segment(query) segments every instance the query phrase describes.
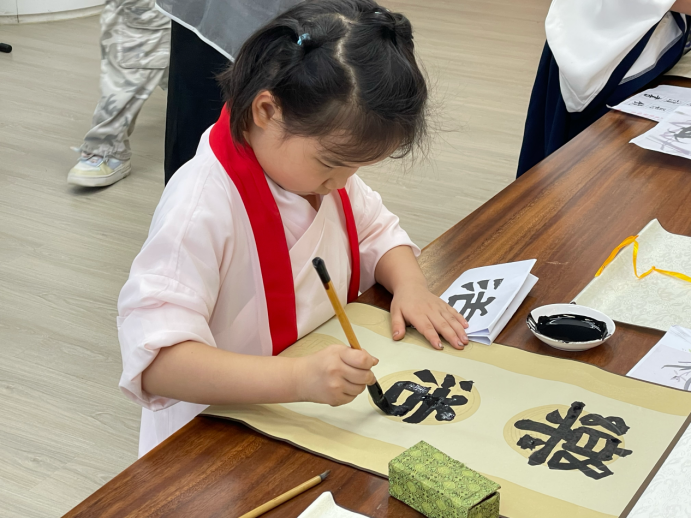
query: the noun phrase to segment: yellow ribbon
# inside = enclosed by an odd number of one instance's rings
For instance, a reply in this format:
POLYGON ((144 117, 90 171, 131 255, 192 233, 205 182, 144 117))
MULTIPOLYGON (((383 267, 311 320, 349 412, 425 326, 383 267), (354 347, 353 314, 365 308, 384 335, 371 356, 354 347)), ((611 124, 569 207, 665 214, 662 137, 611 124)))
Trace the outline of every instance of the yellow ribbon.
POLYGON ((594 277, 600 276, 603 270, 612 262, 619 252, 622 249, 632 243, 633 243, 633 268, 635 276, 639 279, 641 279, 647 276, 654 271, 666 275, 688 282, 691 282, 691 277, 681 273, 659 269, 653 266, 647 271, 639 275, 637 272, 637 258, 639 245, 637 241, 638 235, 628 237, 614 249, 606 260, 598 270, 594 277))

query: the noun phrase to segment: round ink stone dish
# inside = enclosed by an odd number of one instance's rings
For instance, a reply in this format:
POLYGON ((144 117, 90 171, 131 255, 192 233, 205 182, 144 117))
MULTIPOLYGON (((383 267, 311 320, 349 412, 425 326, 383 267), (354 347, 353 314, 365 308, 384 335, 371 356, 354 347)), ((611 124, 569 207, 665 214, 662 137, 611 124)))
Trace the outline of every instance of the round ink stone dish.
POLYGON ((601 312, 594 309, 573 304, 550 304, 532 310, 527 319, 527 324, 532 333, 541 341, 557 349, 568 351, 584 351, 600 345, 606 341, 616 330, 614 322, 607 316, 601 312))

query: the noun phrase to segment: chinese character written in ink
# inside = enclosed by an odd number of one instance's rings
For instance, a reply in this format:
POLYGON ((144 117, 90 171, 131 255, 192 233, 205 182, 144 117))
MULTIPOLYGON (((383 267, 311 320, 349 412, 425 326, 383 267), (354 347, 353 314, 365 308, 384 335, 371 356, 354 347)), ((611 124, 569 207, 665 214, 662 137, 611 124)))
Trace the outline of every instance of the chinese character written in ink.
POLYGON ((660 100, 661 98, 662 97, 657 95, 651 94, 643 94, 644 96, 652 99, 660 100))
POLYGON ((632 104, 634 106, 639 106, 637 107, 644 106, 644 103, 640 101, 633 101, 632 104))
POLYGON ((633 451, 620 448, 621 440, 616 437, 626 434, 629 428, 621 418, 612 416, 606 417, 596 414, 589 414, 579 419, 585 404, 581 402, 574 402, 563 418, 558 409, 546 415, 546 420, 557 427, 552 427, 547 424, 526 419, 517 421, 514 426, 519 429, 538 433, 549 437, 546 441, 528 434, 521 437, 516 444, 523 449, 535 450, 529 457, 529 465, 543 465, 546 461, 549 468, 555 470, 579 470, 588 477, 598 480, 614 474, 604 463, 613 460, 614 456, 623 457, 630 455, 633 451), (600 427, 611 433, 604 432, 594 427, 600 427))
MULTIPOLYGON (((412 381, 399 381, 393 384, 385 393, 385 397, 392 405, 394 411, 392 415, 401 417, 409 414, 419 405, 416 411, 404 419, 403 422, 417 424, 424 420, 434 412, 436 421, 451 421, 457 416, 452 407, 465 405, 469 402, 466 397, 456 394, 448 397, 451 391, 457 384, 456 378, 452 374, 447 374, 440 386, 433 373, 426 369, 413 373, 422 383, 438 385, 430 395, 432 388, 412 381), (394 404, 405 391, 411 393, 401 405, 394 404)), ((457 383, 464 392, 472 392, 473 381, 461 381, 457 383)))
MULTIPOLYGON (((473 281, 460 286, 469 293, 459 294, 449 297, 448 304, 454 307, 457 302, 464 301, 463 307, 458 311, 469 321, 479 311, 481 316, 487 314, 487 306, 495 300, 495 297, 489 297, 485 298, 490 280, 483 280, 476 283, 480 291, 476 292, 473 281)), ((496 279, 492 281, 494 290, 498 289, 504 279, 496 279)))

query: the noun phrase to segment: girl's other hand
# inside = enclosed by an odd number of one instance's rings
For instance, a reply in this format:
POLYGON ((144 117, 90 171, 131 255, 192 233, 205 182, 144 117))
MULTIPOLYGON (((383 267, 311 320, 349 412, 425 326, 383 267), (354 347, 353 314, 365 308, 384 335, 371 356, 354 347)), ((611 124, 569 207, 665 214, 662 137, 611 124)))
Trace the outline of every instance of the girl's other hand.
POLYGON ((296 364, 296 381, 300 400, 339 406, 350 402, 369 385, 375 383, 375 376, 370 369, 380 361, 364 351, 353 349, 344 345, 334 344, 315 354, 299 358, 296 364))
POLYGON ((426 285, 420 284, 410 284, 398 288, 395 292, 391 305, 392 331, 394 340, 400 340, 405 336, 406 328, 406 323, 410 323, 437 349, 443 349, 440 335, 454 348, 462 350, 468 341, 465 329, 469 326, 465 318, 440 298, 429 291, 426 285))

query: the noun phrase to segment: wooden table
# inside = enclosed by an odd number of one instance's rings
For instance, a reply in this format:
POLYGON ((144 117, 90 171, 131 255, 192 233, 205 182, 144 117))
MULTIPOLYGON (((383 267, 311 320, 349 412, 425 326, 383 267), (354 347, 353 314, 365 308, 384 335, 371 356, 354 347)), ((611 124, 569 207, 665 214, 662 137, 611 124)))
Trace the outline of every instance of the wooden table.
MULTIPOLYGON (((434 292, 440 294, 464 271, 472 267, 533 258, 538 260, 533 272, 540 280, 496 342, 539 353, 585 361, 623 375, 660 339, 663 333, 619 324, 617 332, 605 345, 587 352, 569 353, 552 349, 535 339, 525 325, 526 314, 536 306, 570 301, 588 282, 615 246, 656 217, 667 231, 691 236, 691 161, 640 149, 627 141, 653 127, 654 122, 617 112, 611 112, 426 247, 419 261, 434 292)), ((264 516, 271 517, 296 517, 324 490, 332 491, 338 504, 373 517, 412 517, 421 515, 388 495, 388 480, 307 453, 285 443, 269 439, 244 426, 211 418, 199 417, 113 479, 66 515, 70 517, 181 516, 236 517, 328 468, 332 475, 321 485, 264 516)), ((377 285, 358 299, 387 309, 391 296, 377 285)), ((674 80, 665 82, 691 87, 691 80, 674 80)))

